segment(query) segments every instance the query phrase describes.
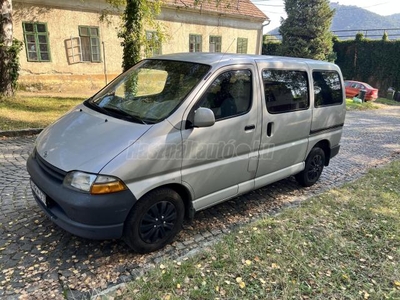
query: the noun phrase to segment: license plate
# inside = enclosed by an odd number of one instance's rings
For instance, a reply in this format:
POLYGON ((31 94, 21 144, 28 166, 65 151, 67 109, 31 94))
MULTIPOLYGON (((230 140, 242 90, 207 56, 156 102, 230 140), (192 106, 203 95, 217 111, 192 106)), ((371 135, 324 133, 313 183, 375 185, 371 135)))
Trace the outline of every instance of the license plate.
POLYGON ((31 182, 31 188, 32 190, 39 200, 41 200, 46 206, 46 194, 40 190, 40 189, 32 180, 31 182))

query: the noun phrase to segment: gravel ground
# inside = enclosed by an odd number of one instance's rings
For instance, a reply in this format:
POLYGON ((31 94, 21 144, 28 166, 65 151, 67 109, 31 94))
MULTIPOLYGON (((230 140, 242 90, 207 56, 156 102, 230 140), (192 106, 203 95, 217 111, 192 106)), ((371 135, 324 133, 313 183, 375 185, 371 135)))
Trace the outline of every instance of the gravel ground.
POLYGON ((252 192, 196 214, 195 219, 190 223, 185 224, 184 229, 174 243, 157 252, 145 255, 134 254, 121 240, 96 241, 79 238, 64 231, 52 223, 37 206, 29 188, 29 177, 26 171, 25 163, 35 140, 35 136, 0 139, 0 299, 76 299, 87 298, 105 289, 130 280, 166 258, 177 259, 190 255, 209 244, 219 240, 223 235, 236 227, 260 218, 264 215, 275 213, 284 207, 297 205, 305 199, 333 187, 355 179, 366 173, 368 169, 378 167, 400 158, 400 107, 361 112, 349 112, 346 119, 341 150, 339 154, 324 171, 319 182, 311 188, 301 188, 292 177, 252 192))

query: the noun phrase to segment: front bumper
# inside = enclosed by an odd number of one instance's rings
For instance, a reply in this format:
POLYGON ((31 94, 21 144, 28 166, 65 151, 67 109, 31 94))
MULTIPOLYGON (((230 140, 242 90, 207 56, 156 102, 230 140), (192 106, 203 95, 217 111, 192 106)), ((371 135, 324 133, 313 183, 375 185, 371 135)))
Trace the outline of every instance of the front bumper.
POLYGON ((35 199, 39 205, 55 224, 72 234, 86 238, 97 239, 112 239, 122 237, 124 224, 129 212, 136 201, 135 197, 129 190, 105 195, 94 195, 73 190, 66 187, 61 183, 66 173, 45 162, 36 152, 35 158, 32 154, 28 159, 27 164, 27 169, 33 182, 45 195, 45 203, 33 192, 35 199))

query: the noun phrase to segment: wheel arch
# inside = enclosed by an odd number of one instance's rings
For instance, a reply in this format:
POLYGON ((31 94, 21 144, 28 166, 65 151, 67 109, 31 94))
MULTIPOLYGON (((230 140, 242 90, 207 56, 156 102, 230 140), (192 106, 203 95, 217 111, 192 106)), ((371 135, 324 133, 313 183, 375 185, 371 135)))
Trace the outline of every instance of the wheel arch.
POLYGON ((324 151, 325 155, 325 160, 324 165, 327 166, 329 165, 331 154, 331 150, 330 143, 329 141, 325 139, 320 141, 313 146, 313 148, 317 148, 316 147, 320 148, 324 151))
POLYGON ((192 198, 190 191, 183 185, 175 183, 169 183, 171 184, 167 184, 159 186, 148 191, 138 199, 138 201, 144 197, 148 194, 155 190, 163 188, 167 188, 172 190, 179 194, 183 202, 185 209, 185 217, 190 219, 194 217, 194 212, 192 198))

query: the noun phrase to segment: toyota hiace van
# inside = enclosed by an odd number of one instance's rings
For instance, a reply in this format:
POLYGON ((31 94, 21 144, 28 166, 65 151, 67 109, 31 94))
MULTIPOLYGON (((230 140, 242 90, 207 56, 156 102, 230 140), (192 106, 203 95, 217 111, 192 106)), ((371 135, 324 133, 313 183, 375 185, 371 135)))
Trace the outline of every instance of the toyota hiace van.
POLYGON ((143 253, 153 251, 171 242, 180 230, 185 217, 193 217, 196 212, 293 175, 302 186, 311 186, 318 180, 324 168, 339 151, 345 115, 345 97, 341 70, 332 63, 298 58, 212 53, 188 53, 167 55, 143 60, 128 71, 122 74, 95 95, 73 109, 41 132, 36 141, 34 149, 27 162, 33 193, 38 204, 54 223, 74 234, 85 238, 102 239, 123 238, 133 250, 143 253))

